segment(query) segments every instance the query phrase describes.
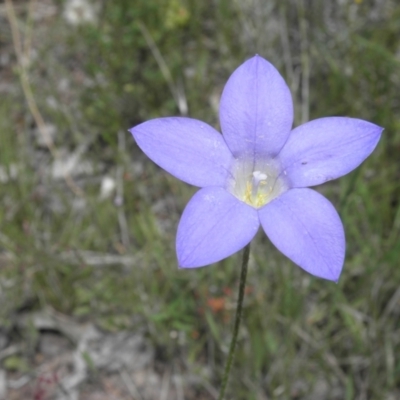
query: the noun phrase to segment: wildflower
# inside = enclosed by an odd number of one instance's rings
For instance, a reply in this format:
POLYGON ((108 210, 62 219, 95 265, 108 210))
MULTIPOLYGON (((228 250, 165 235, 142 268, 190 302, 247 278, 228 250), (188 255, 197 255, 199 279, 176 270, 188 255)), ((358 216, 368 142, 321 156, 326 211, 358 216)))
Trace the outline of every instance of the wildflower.
POLYGON ((130 130, 139 146, 156 164, 183 181, 201 188, 187 204, 178 227, 176 245, 179 267, 194 268, 214 263, 240 250, 252 240, 261 225, 271 242, 286 256, 306 271, 316 276, 335 281, 339 278, 343 266, 345 250, 345 237, 341 220, 331 203, 320 194, 307 187, 318 185, 346 174, 361 164, 375 148, 383 131, 381 127, 363 120, 344 117, 330 117, 313 120, 292 130, 293 106, 290 90, 275 67, 257 54, 238 68, 229 79, 223 91, 220 104, 220 122, 222 135, 206 123, 194 119, 175 117, 155 119, 143 123, 130 130))

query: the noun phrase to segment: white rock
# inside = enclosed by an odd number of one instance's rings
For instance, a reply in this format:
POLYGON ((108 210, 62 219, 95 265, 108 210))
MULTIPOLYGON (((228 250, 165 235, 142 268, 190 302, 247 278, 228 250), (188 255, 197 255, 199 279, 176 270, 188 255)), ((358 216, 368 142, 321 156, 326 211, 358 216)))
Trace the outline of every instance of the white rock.
POLYGON ((5 370, 1 369, 0 372, 0 400, 6 400, 7 398, 7 385, 6 374, 5 370))
POLYGON ((87 0, 69 0, 65 3, 64 14, 64 18, 69 24, 77 26, 77 25, 95 23, 97 20, 98 8, 94 4, 87 0))
POLYGON ((102 179, 101 183, 100 194, 100 199, 104 200, 105 199, 109 198, 113 193, 115 189, 116 185, 116 181, 112 177, 106 176, 102 179))

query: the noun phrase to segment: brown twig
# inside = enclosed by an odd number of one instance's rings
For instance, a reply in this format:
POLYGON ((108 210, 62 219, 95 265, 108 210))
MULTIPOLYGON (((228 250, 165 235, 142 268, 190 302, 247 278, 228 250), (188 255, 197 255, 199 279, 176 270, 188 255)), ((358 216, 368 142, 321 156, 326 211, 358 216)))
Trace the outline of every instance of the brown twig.
MULTIPOLYGON (((11 29, 12 38, 13 44, 17 59, 19 76, 21 85, 29 110, 32 115, 46 146, 51 154, 55 159, 59 158, 57 150, 52 139, 47 130, 45 121, 41 114, 32 91, 32 87, 30 83, 28 71, 31 42, 28 34, 24 44, 21 37, 18 26, 18 22, 13 3, 13 0, 5 0, 7 16, 11 29)), ((76 184, 67 172, 64 176, 66 184, 75 195, 83 196, 83 192, 76 184)), ((29 9, 30 13, 32 12, 33 4, 33 0, 29 9)))

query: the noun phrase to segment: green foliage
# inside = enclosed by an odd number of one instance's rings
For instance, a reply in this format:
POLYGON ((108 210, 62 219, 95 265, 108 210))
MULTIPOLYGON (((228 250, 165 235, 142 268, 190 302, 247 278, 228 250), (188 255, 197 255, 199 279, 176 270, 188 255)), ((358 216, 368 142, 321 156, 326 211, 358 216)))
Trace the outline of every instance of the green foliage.
POLYGON ((7 357, 4 361, 4 366, 6 370, 12 371, 25 372, 25 373, 29 371, 29 368, 26 360, 20 357, 14 356, 9 356, 11 357, 7 357))
POLYGON ((83 110, 91 124, 100 127, 107 142, 115 140, 114 132, 122 126, 129 126, 146 119, 163 115, 177 114, 179 109, 174 91, 187 100, 193 109, 191 114, 196 115, 198 109, 204 107, 205 88, 212 89, 214 73, 208 71, 217 68, 211 64, 212 53, 219 56, 213 41, 220 36, 235 34, 230 23, 226 22, 220 28, 219 23, 233 15, 226 1, 218 1, 212 12, 207 2, 176 0, 136 0, 134 7, 130 0, 118 0, 111 2, 105 2, 101 14, 99 25, 82 28, 80 33, 86 45, 85 51, 89 52, 86 62, 86 71, 95 79, 101 77, 108 83, 88 90, 82 97, 83 110), (156 52, 168 68, 169 77, 163 72, 155 54, 156 52), (109 126, 112 121, 120 125, 110 126, 110 130, 104 132, 104 126, 109 126), (193 76, 190 80, 186 79, 188 74, 193 76))

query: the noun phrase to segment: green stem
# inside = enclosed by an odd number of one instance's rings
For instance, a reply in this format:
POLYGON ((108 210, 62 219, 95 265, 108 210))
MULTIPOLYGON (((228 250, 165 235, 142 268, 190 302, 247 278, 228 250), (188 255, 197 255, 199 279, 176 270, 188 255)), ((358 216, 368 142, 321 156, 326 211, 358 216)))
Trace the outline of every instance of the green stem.
POLYGON ((250 242, 244 249, 241 270, 239 289, 238 299, 235 318, 232 341, 231 342, 229 351, 228 358, 225 368, 218 400, 223 400, 225 392, 229 377, 231 367, 235 351, 236 344, 240 325, 242 312, 245 289, 246 280, 248 265, 250 250, 250 242))

